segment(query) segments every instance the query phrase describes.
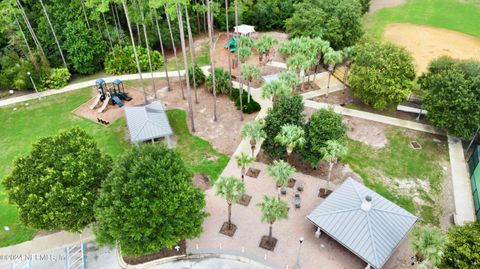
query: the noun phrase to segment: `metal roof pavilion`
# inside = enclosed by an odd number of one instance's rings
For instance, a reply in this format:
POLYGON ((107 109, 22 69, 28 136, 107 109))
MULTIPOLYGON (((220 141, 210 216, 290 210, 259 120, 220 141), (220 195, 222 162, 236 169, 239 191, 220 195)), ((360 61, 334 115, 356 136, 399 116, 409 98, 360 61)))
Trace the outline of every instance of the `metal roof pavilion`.
POLYGON ((244 35, 248 35, 255 32, 254 28, 255 28, 254 26, 242 24, 238 26, 238 30, 236 26, 234 28, 234 32, 237 33, 244 35))
POLYGON ((351 178, 349 178, 332 193, 315 209, 306 217, 321 230, 373 267, 379 269, 384 265, 398 245, 414 225, 418 218, 375 192, 359 183, 351 178))
POLYGON ((173 134, 173 133, 163 106, 159 100, 150 104, 142 106, 125 107, 125 111, 128 129, 130 134, 130 138, 132 142, 139 142, 151 140, 158 138, 167 137, 173 134))

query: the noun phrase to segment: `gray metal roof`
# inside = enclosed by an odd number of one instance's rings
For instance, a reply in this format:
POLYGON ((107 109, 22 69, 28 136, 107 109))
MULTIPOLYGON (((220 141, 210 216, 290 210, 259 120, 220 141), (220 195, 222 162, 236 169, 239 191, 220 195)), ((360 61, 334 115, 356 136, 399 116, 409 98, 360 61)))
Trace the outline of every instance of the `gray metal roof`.
POLYGON ((417 221, 417 217, 391 202, 375 192, 352 179, 349 178, 331 194, 315 209, 306 217, 324 232, 369 264, 373 267, 378 269, 383 266, 398 245, 417 221), (367 196, 371 196, 370 209, 365 210, 361 208, 367 196))
POLYGON ((125 113, 131 141, 134 142, 145 141, 163 137, 173 134, 172 130, 162 104, 159 100, 150 104, 143 106, 125 107, 125 113))

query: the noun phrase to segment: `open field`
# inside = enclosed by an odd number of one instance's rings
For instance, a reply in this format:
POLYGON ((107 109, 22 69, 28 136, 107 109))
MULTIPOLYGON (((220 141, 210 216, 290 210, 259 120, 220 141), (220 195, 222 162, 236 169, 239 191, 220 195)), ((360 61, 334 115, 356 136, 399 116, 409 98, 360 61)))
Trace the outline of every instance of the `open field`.
MULTIPOLYGON (((93 136, 101 150, 113 156, 120 154, 128 147, 125 119, 121 118, 108 127, 101 126, 95 122, 75 115, 72 110, 91 99, 91 88, 84 89, 64 94, 51 96, 39 102, 37 100, 20 104, 0 109, 0 118, 3 125, 0 131, 0 145, 2 149, 0 156, 0 181, 7 176, 12 167, 13 160, 17 157, 28 153, 32 145, 39 137, 53 135, 60 131, 79 126, 93 136)), ((203 173, 215 179, 229 160, 228 156, 215 151, 207 141, 195 136, 191 135, 187 127, 185 112, 181 110, 175 109, 167 112, 170 121, 177 138, 177 149, 193 172, 203 173)), ((32 239, 36 231, 24 227, 19 221, 15 206, 8 204, 7 198, 0 184, 0 228, 0 246, 11 245, 32 239), (4 231, 3 226, 10 226, 10 232, 4 231)))
POLYGON ((364 20, 365 29, 368 36, 378 39, 381 38, 386 26, 393 23, 409 23, 447 29, 479 37, 480 33, 480 3, 476 0, 410 0, 406 3, 396 7, 382 9, 371 15, 367 15, 364 20))

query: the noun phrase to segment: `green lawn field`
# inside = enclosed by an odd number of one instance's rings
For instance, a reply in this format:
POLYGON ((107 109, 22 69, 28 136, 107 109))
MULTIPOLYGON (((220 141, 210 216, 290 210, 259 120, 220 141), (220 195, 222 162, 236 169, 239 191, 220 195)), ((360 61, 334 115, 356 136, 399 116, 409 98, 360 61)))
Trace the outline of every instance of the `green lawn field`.
POLYGON ((409 23, 449 29, 474 36, 480 36, 480 1, 476 0, 408 0, 405 4, 395 7, 382 9, 372 15, 365 16, 364 23, 367 36, 377 39, 381 38, 385 26, 392 23, 409 23))
MULTIPOLYGON (((118 120, 108 127, 102 126, 92 121, 74 115, 71 111, 91 99, 90 88, 48 97, 40 102, 36 100, 0 109, 0 121, 3 125, 0 129, 0 145, 2 154, 0 154, 0 181, 8 175, 12 167, 13 160, 18 156, 27 154, 31 148, 32 143, 42 136, 48 136, 73 127, 79 127, 85 130, 94 137, 101 149, 114 157, 130 146, 126 139, 126 124, 123 118, 118 120)), ((167 114, 177 137, 177 149, 193 172, 200 172, 210 176, 214 181, 229 161, 229 157, 214 150, 208 142, 198 137, 191 135, 186 124, 186 113, 181 110, 168 110, 167 114), (210 160, 212 156, 216 158, 215 162, 210 160)), ((36 231, 25 227, 20 223, 15 206, 8 204, 5 192, 0 184, 0 247, 18 243, 32 239, 36 231), (9 226, 11 231, 5 231, 4 226, 9 226)))

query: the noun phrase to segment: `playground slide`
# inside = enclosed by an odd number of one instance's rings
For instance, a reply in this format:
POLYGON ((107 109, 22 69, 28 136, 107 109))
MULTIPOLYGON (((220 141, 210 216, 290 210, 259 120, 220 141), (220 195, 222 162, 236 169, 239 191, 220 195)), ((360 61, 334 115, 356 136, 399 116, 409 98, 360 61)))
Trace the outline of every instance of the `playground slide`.
POLYGON ((98 108, 98 113, 103 113, 107 106, 108 106, 110 99, 110 97, 107 97, 104 101, 101 107, 100 108, 99 110, 98 108))
POLYGON ((100 94, 99 94, 92 105, 90 107, 91 110, 95 109, 95 107, 97 107, 100 101, 102 95, 100 94))
POLYGON ((124 105, 118 96, 112 96, 112 99, 115 103, 116 105, 117 103, 118 107, 122 107, 124 105))

